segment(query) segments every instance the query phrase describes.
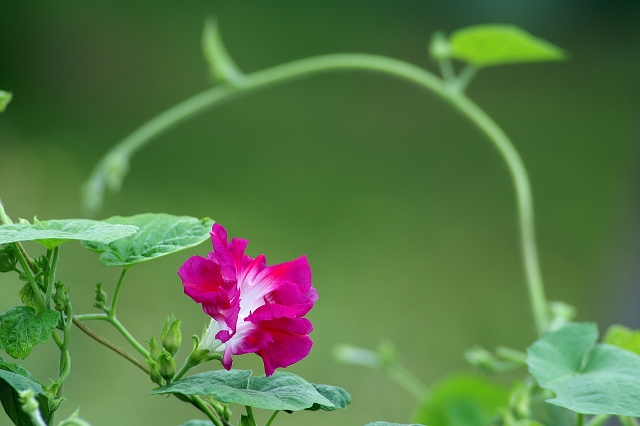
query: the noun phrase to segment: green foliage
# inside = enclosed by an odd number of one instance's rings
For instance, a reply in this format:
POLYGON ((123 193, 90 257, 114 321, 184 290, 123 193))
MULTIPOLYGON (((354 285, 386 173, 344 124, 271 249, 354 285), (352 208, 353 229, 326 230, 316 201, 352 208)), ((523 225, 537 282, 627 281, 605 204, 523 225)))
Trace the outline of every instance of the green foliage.
POLYGON ((33 224, 24 223, 0 225, 0 244, 5 244, 24 241, 37 241, 49 249, 53 249, 57 246, 70 240, 84 240, 106 244, 123 237, 129 236, 137 231, 137 227, 108 224, 104 222, 84 219, 67 219, 65 220, 53 220, 37 222, 33 224))
POLYGON ((227 51, 222 40, 217 21, 215 18, 210 18, 205 21, 202 37, 202 48, 204 56, 209 66, 210 71, 215 80, 221 82, 236 80, 243 75, 227 51))
POLYGON ((640 330, 632 330, 622 325, 614 324, 609 327, 603 338, 603 342, 615 346, 622 348, 640 355, 640 330))
POLYGON ((327 399, 332 402, 333 405, 329 406, 315 403, 306 410, 315 411, 320 409, 324 411, 333 411, 339 408, 344 410, 351 401, 351 395, 342 388, 330 385, 314 384, 313 385, 319 393, 327 399))
POLYGON ((463 375, 465 376, 452 376, 437 384, 428 395, 415 417, 416 421, 432 426, 486 426, 490 420, 498 414, 500 408, 507 406, 509 399, 508 391, 479 376, 463 375))
POLYGON ((213 422, 205 420, 191 420, 181 425, 182 426, 214 426, 213 422))
POLYGON ((562 49, 544 40, 534 36, 517 26, 501 24, 490 24, 486 25, 478 25, 462 28, 452 33, 450 37, 450 57, 481 67, 526 62, 555 61, 564 59, 564 53, 562 49))
POLYGON ((596 344, 598 336, 597 326, 592 323, 570 323, 559 329, 546 333, 528 349, 527 363, 530 372, 541 387, 553 391, 556 396, 547 402, 584 414, 606 414, 639 417, 640 413, 640 356, 626 350, 606 344, 596 344))
POLYGON ((175 216, 163 213, 157 214, 148 213, 127 217, 115 216, 105 220, 109 224, 130 225, 140 228, 137 233, 109 243, 105 243, 94 241, 82 241, 83 245, 90 250, 100 253, 100 262, 107 266, 120 266, 127 267, 162 256, 195 246, 209 238, 209 233, 214 222, 208 218, 201 219, 185 216, 175 216))
POLYGON ((51 310, 45 310, 36 314, 35 309, 27 306, 17 306, 5 312, 0 318, 0 348, 13 357, 23 359, 29 355, 33 347, 37 344, 44 343, 48 341, 58 322, 60 316, 59 312, 51 310))
POLYGON ((0 90, 0 112, 4 112, 6 108, 12 99, 12 94, 13 93, 2 90, 0 90))
POLYGON ((18 294, 22 302, 25 306, 33 308, 36 312, 40 312, 40 306, 33 290, 33 289, 29 283, 26 283, 23 287, 18 294))
POLYGON ((317 404, 320 409, 322 405, 327 408, 334 406, 333 402, 317 391, 313 384, 292 373, 278 372, 269 377, 263 376, 251 377, 252 372, 248 370, 216 370, 197 374, 154 390, 151 394, 159 394, 176 393, 186 395, 212 395, 219 401, 225 403, 234 403, 269 410, 277 410, 300 411, 310 408, 317 404))
POLYGON ((0 356, 0 401, 5 411, 11 420, 18 426, 32 426, 30 416, 21 409, 21 405, 19 397, 19 392, 29 389, 33 391, 37 398, 42 414, 45 419, 49 417, 48 400, 41 386, 33 376, 19 364, 6 363, 0 356))

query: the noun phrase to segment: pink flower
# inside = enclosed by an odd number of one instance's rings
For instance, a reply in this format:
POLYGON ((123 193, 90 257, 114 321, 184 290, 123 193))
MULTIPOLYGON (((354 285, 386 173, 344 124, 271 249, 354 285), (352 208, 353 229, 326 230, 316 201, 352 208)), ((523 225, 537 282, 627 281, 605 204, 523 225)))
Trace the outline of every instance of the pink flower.
POLYGON ((276 368, 289 366, 307 356, 313 344, 308 335, 312 330, 312 323, 304 317, 318 298, 316 289, 312 287, 310 268, 305 256, 278 265, 266 266, 266 258, 262 254, 254 259, 244 254, 248 241, 236 238, 228 242, 226 230, 220 224, 214 224, 211 233, 213 249, 206 258, 195 256, 188 259, 177 272, 183 283, 185 293, 198 303, 202 304, 203 309, 212 319, 201 345, 203 349, 224 350, 222 364, 227 370, 231 368, 233 355, 256 353, 263 359, 266 376, 272 375, 276 368))

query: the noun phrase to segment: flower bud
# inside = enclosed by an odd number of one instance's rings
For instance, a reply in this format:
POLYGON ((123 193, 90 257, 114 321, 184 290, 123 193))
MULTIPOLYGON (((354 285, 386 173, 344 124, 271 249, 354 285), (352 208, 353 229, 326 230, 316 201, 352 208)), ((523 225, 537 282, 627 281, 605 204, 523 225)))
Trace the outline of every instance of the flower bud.
POLYGON ((181 324, 181 320, 174 317, 168 329, 165 324, 166 332, 163 328, 162 339, 162 344, 165 349, 173 356, 177 353, 181 343, 182 337, 180 329, 181 324))
POLYGON ((150 371, 149 372, 151 380, 161 386, 164 386, 166 383, 159 371, 158 363, 154 360, 150 358, 146 358, 147 367, 148 365, 150 371))
POLYGON ((68 289, 61 281, 56 281, 55 286, 56 291, 53 297, 53 300, 55 305, 55 309, 59 311, 64 311, 66 306, 69 302, 68 289))
POLYGON ((157 340, 153 337, 151 337, 151 339, 147 342, 149 346, 151 358, 157 361, 161 353, 161 349, 158 344, 157 340))
POLYGON ((163 350, 158 359, 157 363, 159 372, 162 377, 168 382, 175 376, 176 370, 176 365, 175 361, 172 356, 167 350, 163 350))
POLYGON ((106 292, 102 289, 102 283, 99 281, 96 285, 95 291, 94 306, 95 307, 99 309, 105 309, 105 305, 107 300, 107 296, 106 292))

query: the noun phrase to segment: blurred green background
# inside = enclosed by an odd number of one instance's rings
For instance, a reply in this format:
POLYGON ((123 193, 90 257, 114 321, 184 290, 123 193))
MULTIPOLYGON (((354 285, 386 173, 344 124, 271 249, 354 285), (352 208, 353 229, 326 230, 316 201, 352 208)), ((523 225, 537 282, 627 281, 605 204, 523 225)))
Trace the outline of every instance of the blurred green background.
MULTIPOLYGON (((0 195, 10 216, 41 219, 81 217, 79 187, 107 149, 152 116, 211 85, 198 43, 205 16, 216 14, 229 51, 246 73, 296 59, 324 53, 357 52, 387 55, 436 70, 425 49, 432 33, 478 23, 511 22, 568 50, 571 59, 565 63, 508 66, 481 71, 467 93, 509 133, 527 165, 533 185, 541 262, 549 298, 577 305, 580 320, 597 320, 602 327, 619 320, 637 326, 638 204, 637 191, 640 24, 639 2, 561 1, 294 1, 78 1, 38 2, 7 0, 0 2, 0 88, 14 92, 14 100, 0 118, 0 195)), ((525 348, 535 339, 519 255, 514 196, 508 172, 494 148, 471 124, 439 99, 407 83, 376 75, 350 73, 325 75, 272 88, 211 110, 163 135, 135 157, 121 194, 109 196, 99 217, 150 211, 213 217, 233 235, 249 239, 249 255, 265 253, 270 264, 307 254, 320 298, 312 312, 314 348, 310 356, 290 369, 311 381, 343 386, 354 398, 345 412, 281 414, 276 425, 360 425, 373 420, 408 422, 415 403, 382 373, 335 363, 330 353, 337 342, 374 348, 383 337, 396 344, 401 361, 427 384, 453 371, 468 370, 461 353, 472 345, 525 348)), ((134 367, 74 329, 72 345, 73 366, 59 420, 77 408, 94 425, 175 425, 199 415, 194 409, 174 399, 148 395, 153 385, 134 367)), ((210 250, 205 246, 133 268, 123 291, 118 316, 141 341, 158 334, 168 313, 182 317, 184 337, 200 332, 208 317, 185 295, 175 271, 188 256, 210 250)), ((70 286, 76 312, 90 312, 96 280, 112 290, 119 272, 102 266, 76 243, 63 246, 59 276, 70 286)), ((24 364, 43 381, 57 372, 57 350, 49 344, 37 348, 24 364)), ((0 312, 20 302, 16 276, 0 276, 0 312)), ((236 357, 234 367, 263 370, 258 356, 236 357)), ((103 324, 90 325, 122 346, 126 343, 103 324)), ((179 359, 187 355, 187 341, 179 359)))

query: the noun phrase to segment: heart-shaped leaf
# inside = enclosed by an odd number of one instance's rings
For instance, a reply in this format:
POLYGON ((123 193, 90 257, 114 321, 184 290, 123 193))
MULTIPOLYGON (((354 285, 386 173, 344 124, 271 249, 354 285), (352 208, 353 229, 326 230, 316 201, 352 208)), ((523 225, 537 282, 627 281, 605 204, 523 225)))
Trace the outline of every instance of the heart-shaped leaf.
POLYGON ((83 245, 90 250, 100 253, 100 262, 107 266, 118 266, 127 267, 162 256, 195 246, 210 238, 209 233, 214 222, 208 218, 201 219, 185 216, 175 216, 162 213, 158 214, 146 213, 129 217, 115 216, 104 221, 111 224, 138 226, 139 230, 136 234, 108 243, 103 243, 92 241, 82 241, 83 245))
POLYGON ((295 374, 282 372, 277 372, 268 377, 264 376, 250 377, 253 372, 246 370, 216 370, 197 374, 177 381, 163 387, 154 390, 152 394, 178 393, 188 395, 212 395, 218 400, 225 403, 232 403, 270 410, 277 410, 300 411, 311 407, 315 404, 330 407, 334 405, 332 402, 319 393, 313 385, 295 374))
POLYGON ((450 53, 451 57, 482 67, 496 65, 525 62, 556 61, 564 59, 564 53, 562 49, 540 38, 534 36, 522 29, 513 25, 497 24, 490 24, 486 25, 477 25, 459 29, 450 35, 450 53))
POLYGON ((16 425, 23 426, 32 426, 31 418, 22 410, 18 392, 30 389, 34 392, 38 400, 42 414, 45 419, 49 417, 48 400, 41 386, 30 373, 18 364, 13 364, 5 362, 0 356, 0 402, 8 416, 16 425))
POLYGON ((13 357, 23 359, 29 355, 33 347, 37 344, 44 343, 48 341, 59 320, 59 312, 51 310, 44 310, 37 314, 34 308, 23 306, 17 306, 7 311, 0 316, 0 348, 13 357))
POLYGON ((0 225, 0 244, 5 244, 24 241, 37 241, 49 249, 53 249, 57 246, 70 240, 85 240, 105 244, 133 234, 138 230, 135 226, 116 225, 98 221, 83 219, 67 219, 65 220, 54 220, 42 221, 32 224, 25 223, 0 225))
POLYGON ((559 329, 545 333, 528 350, 527 362, 529 370, 540 386, 554 392, 556 396, 547 402, 584 414, 603 414, 640 417, 640 356, 618 347, 605 344, 596 344, 598 336, 597 326, 592 323, 570 323, 559 329))
POLYGON ((498 412, 499 408, 508 406, 509 392, 486 379, 482 377, 470 375, 450 377, 435 385, 432 390, 427 396, 414 419, 430 426, 485 426, 498 412))
POLYGON ((314 411, 318 410, 329 411, 333 411, 339 408, 344 410, 351 401, 351 395, 342 388, 334 386, 321 384, 312 384, 320 394, 332 402, 333 406, 328 406, 320 404, 314 404, 306 410, 314 411))

